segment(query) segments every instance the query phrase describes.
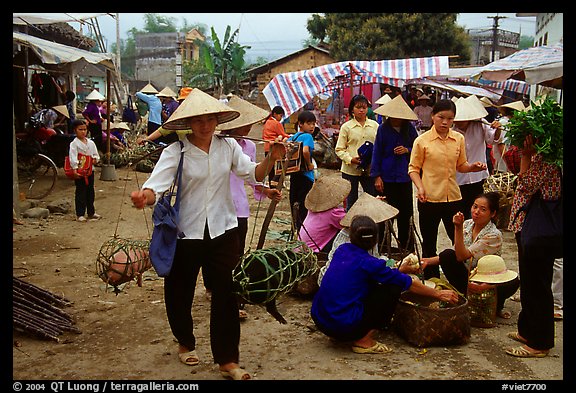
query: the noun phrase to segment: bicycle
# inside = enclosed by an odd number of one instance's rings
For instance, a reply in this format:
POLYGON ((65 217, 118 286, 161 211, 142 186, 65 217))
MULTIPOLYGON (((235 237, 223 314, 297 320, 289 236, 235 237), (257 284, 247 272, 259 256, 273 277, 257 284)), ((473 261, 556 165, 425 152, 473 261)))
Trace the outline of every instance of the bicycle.
POLYGON ((49 195, 55 187, 58 173, 57 167, 53 160, 45 154, 43 154, 41 144, 28 133, 21 133, 17 135, 17 168, 19 187, 20 191, 28 199, 41 199, 49 195))

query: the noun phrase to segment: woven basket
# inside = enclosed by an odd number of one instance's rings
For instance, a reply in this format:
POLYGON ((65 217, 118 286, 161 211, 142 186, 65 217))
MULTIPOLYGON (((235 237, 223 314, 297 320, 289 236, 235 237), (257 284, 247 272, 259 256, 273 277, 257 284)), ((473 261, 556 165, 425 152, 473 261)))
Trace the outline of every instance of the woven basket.
POLYGON ((314 252, 317 257, 317 265, 318 267, 315 273, 305 278, 297 284, 293 291, 298 294, 304 296, 313 296, 317 292, 319 288, 318 283, 318 277, 321 266, 322 268, 326 263, 328 258, 328 254, 324 252, 314 252))
POLYGON ((498 192, 500 195, 498 213, 496 219, 496 225, 498 229, 507 228, 509 221, 511 207, 517 183, 517 176, 509 172, 504 173, 495 173, 487 177, 483 187, 484 192, 498 192))
POLYGON ((469 292, 467 298, 468 298, 471 322, 471 326, 483 328, 491 328, 496 326, 497 300, 497 292, 496 287, 482 291, 481 293, 473 293, 469 292))
POLYGON ((437 304, 437 300, 405 291, 401 296, 396 308, 392 323, 393 327, 398 334, 411 344, 419 347, 453 345, 466 344, 470 338, 470 317, 468 303, 464 297, 459 297, 458 304, 444 308, 437 308, 427 307, 433 303, 437 304))

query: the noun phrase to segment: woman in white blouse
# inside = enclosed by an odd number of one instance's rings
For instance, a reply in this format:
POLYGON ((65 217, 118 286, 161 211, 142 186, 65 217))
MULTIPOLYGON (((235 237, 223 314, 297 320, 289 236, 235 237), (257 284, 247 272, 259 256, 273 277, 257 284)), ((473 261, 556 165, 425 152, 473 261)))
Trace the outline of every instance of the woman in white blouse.
MULTIPOLYGON (((259 164, 252 162, 236 141, 230 138, 220 138, 214 135, 217 125, 237 118, 240 113, 198 89, 194 89, 176 110, 163 127, 170 130, 192 129, 182 141, 184 156, 178 226, 185 236, 178 241, 171 271, 164 283, 166 311, 172 332, 178 341, 180 361, 188 365, 197 365, 199 360, 195 350, 196 345, 191 311, 198 274, 201 268, 210 281, 212 288, 210 320, 210 340, 213 357, 224 377, 235 379, 251 379, 250 374, 238 366, 240 330, 238 303, 232 289, 232 271, 238 261, 238 237, 236 211, 230 189, 230 171, 250 183, 262 181, 275 160, 283 157, 286 151, 281 143, 274 143, 270 154, 259 164)), ((131 197, 134 207, 141 208, 154 204, 160 194, 169 188, 175 176, 181 152, 180 143, 173 143, 164 149, 152 173, 140 190, 132 192, 131 197)))

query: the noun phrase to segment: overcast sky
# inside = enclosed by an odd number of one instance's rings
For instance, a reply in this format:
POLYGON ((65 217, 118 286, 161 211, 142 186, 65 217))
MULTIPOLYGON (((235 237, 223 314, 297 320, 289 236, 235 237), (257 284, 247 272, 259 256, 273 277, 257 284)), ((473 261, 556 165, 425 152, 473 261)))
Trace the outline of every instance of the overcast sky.
MULTIPOLYGON (((200 22, 208 27, 208 33, 213 26, 218 36, 222 40, 227 26, 230 26, 232 31, 239 27, 239 44, 252 46, 252 57, 263 56, 272 59, 279 58, 302 48, 302 42, 309 38, 309 34, 306 28, 306 23, 313 13, 158 13, 157 14, 173 18, 177 28, 182 27, 184 18, 190 26, 200 22)), ((499 20, 499 28, 529 36, 535 36, 536 17, 516 17, 514 13, 461 13, 458 17, 458 24, 467 29, 480 28, 491 28, 494 20, 488 16, 506 16, 499 20)), ((144 26, 144 13, 119 13, 119 21, 120 39, 126 39, 128 31, 135 27, 142 30, 144 26)), ((116 19, 110 16, 105 15, 97 17, 101 32, 109 46, 116 41, 116 19)), ((55 15, 60 17, 93 15, 95 14, 54 13, 50 14, 42 13, 43 16, 55 15)), ((75 23, 70 23, 74 28, 79 29, 81 24, 75 23)))

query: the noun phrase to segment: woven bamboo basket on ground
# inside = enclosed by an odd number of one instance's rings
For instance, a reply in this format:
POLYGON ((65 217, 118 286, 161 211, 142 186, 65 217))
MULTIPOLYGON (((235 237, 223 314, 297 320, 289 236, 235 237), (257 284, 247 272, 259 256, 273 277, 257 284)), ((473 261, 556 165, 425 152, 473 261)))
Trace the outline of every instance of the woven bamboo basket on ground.
POLYGON ((442 308, 428 307, 439 304, 435 299, 404 291, 400 298, 393 318, 392 325, 395 331, 402 337, 411 344, 419 347, 453 345, 460 345, 465 344, 469 341, 471 333, 468 302, 465 298, 460 296, 457 304, 442 308))
POLYGON ((314 254, 317 256, 317 267, 315 273, 305 278, 299 282, 296 286, 293 291, 300 295, 305 296, 312 296, 319 290, 318 283, 318 277, 321 266, 322 267, 326 264, 328 257, 328 253, 322 252, 318 252, 314 254))
POLYGON ((473 293, 469 292, 467 298, 468 298, 471 322, 471 326, 483 328, 491 328, 496 326, 497 300, 497 291, 495 288, 491 288, 481 292, 482 293, 473 293))

